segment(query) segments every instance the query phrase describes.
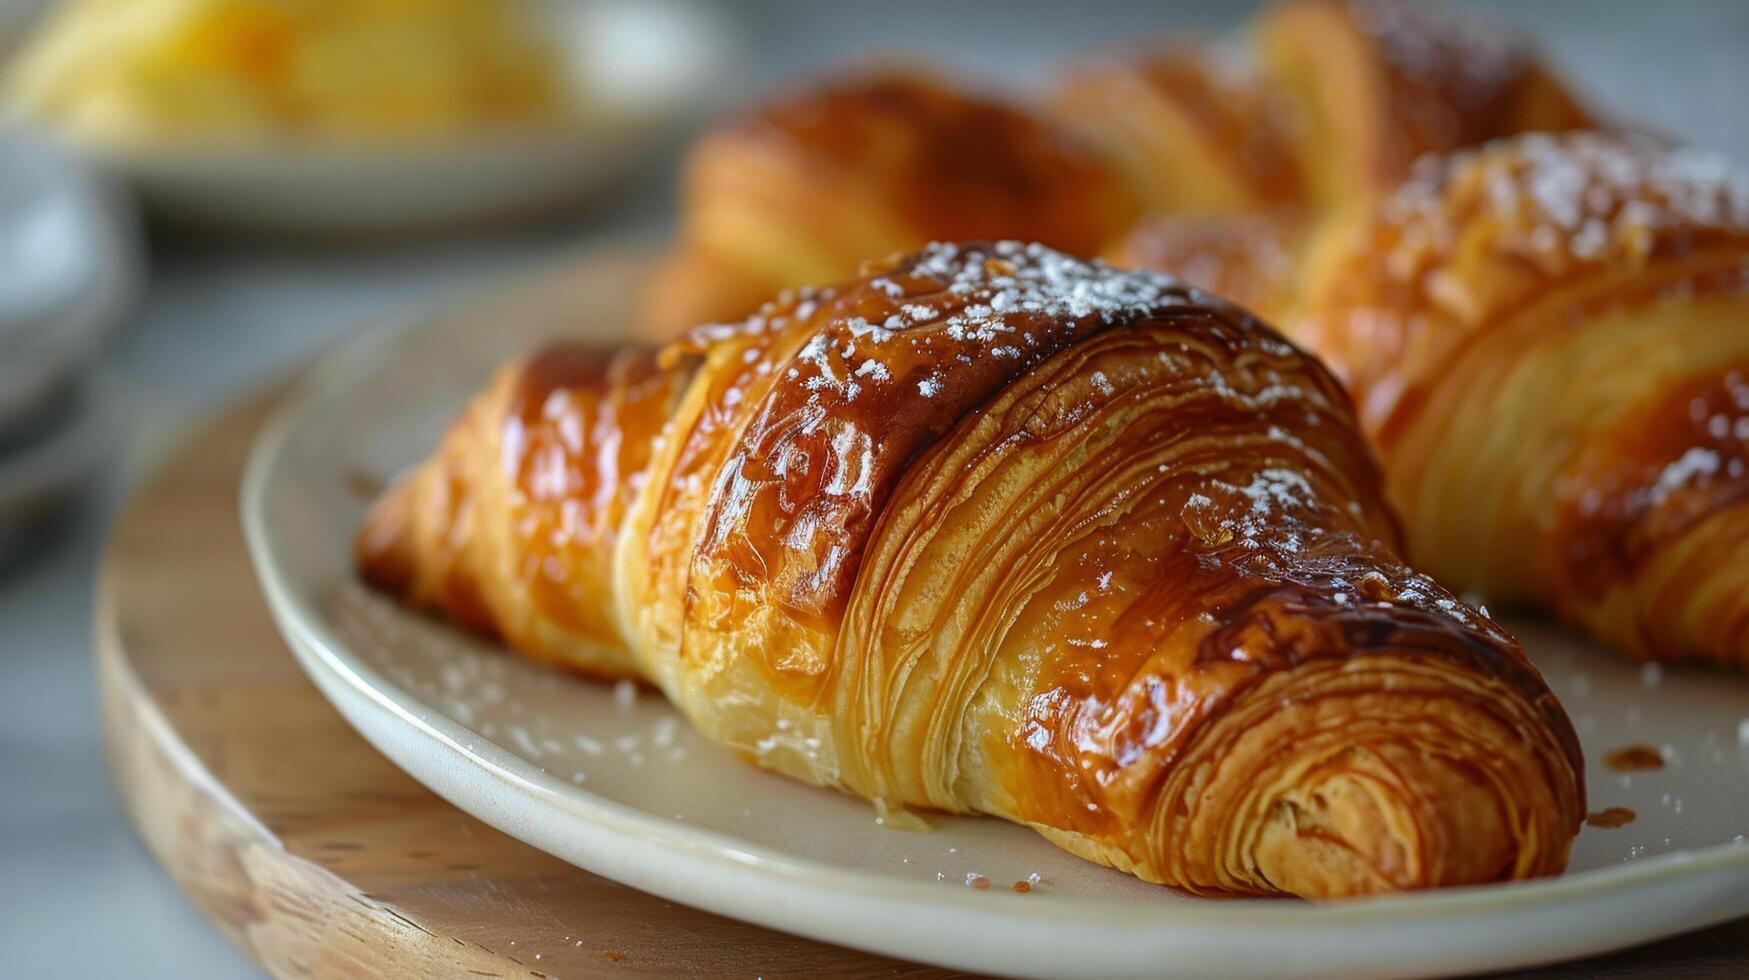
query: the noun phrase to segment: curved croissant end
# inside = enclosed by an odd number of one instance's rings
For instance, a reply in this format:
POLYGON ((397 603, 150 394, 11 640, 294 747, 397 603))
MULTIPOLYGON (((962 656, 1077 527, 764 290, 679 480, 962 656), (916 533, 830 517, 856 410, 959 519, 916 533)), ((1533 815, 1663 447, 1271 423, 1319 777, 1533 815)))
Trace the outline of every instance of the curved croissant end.
POLYGON ((1749 667, 1749 332, 1749 180, 1713 159, 1621 137, 1531 135, 1426 164, 1411 183, 1348 231, 1330 261, 1313 272, 1297 336, 1327 358, 1347 382, 1382 455, 1418 561, 1452 585, 1547 604, 1601 638, 1640 657, 1694 658, 1749 667))
POLYGON ((703 733, 762 765, 890 805, 988 813, 1030 825, 1071 852, 1191 891, 1329 897, 1553 874, 1561 869, 1584 807, 1579 748, 1566 716, 1510 636, 1397 558, 1398 530, 1346 396, 1318 363, 1234 307, 1158 275, 1118 272, 1033 245, 934 245, 840 285, 786 295, 740 326, 701 328, 659 355, 549 352, 511 366, 465 413, 436 457, 383 501, 360 534, 359 563, 372 582, 494 627, 522 652, 589 670, 634 672, 662 689, 703 733))
POLYGON ((1288 98, 1225 52, 1185 39, 1170 39, 1141 50, 1094 59, 1071 71, 1059 85, 1052 107, 1065 124, 1083 133, 1123 170, 1135 196, 1153 213, 1198 213, 1264 209, 1301 202, 1306 189, 1295 153, 1295 123, 1288 98))
POLYGON ((1301 109, 1301 161, 1322 204, 1337 209, 1370 201, 1399 185, 1422 154, 1452 151, 1518 133, 1590 128, 1595 122, 1544 65, 1531 41, 1481 17, 1399 0, 1284 0, 1266 11, 1255 24, 1254 37, 1267 73, 1296 97, 1301 109))
POLYGON ((613 591, 614 556, 625 512, 643 484, 657 440, 692 372, 689 364, 659 366, 655 348, 628 348, 616 351, 561 347, 504 368, 453 424, 437 454, 377 502, 354 544, 360 572, 373 585, 439 611, 468 628, 500 637, 518 652, 582 673, 613 678, 639 676, 614 613, 601 599, 613 591))
POLYGON ((665 340, 697 324, 743 318, 780 290, 852 276, 865 259, 917 248, 928 241, 1005 237, 1033 239, 1075 254, 1090 255, 1134 218, 1135 205, 1108 165, 1053 124, 1013 107, 960 91, 921 74, 888 70, 835 83, 775 102, 709 133, 690 153, 682 180, 680 243, 648 293, 642 324, 649 335, 665 340))

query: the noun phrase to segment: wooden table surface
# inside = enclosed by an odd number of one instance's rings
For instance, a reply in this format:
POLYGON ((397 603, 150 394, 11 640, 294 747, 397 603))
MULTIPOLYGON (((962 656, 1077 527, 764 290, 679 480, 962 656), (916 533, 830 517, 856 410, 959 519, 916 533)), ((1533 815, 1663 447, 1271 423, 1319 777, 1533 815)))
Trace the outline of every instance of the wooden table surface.
MULTIPOLYGON (((98 672, 106 745, 125 806, 146 842, 200 909, 253 960, 277 976, 335 975, 940 977, 953 974, 793 937, 671 903, 583 871, 494 830, 443 801, 383 758, 347 725, 304 676, 274 629, 244 551, 235 498, 244 455, 276 395, 265 392, 225 413, 189 442, 133 502, 116 526, 103 564, 97 610, 98 672)), ((1612 956, 1545 969, 1537 977, 1736 977, 1749 975, 1748 919, 1612 956)))

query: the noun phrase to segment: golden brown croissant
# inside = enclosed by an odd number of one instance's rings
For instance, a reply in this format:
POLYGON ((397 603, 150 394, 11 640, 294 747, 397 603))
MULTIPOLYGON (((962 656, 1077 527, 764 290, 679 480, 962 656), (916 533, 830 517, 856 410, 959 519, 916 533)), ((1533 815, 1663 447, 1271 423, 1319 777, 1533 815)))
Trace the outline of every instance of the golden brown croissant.
POLYGON ((1369 201, 1395 188, 1422 154, 1446 152, 1521 133, 1589 128, 1595 123, 1544 64, 1530 40, 1484 18, 1407 0, 1283 0, 1263 13, 1254 26, 1254 40, 1267 74, 1292 95, 1299 107, 1300 159, 1322 207, 1339 209, 1369 201))
POLYGON ((1035 240, 1076 254, 1091 255, 1134 218, 1136 207, 1121 182, 1101 159, 1053 124, 1015 108, 964 93, 918 73, 885 72, 839 81, 774 103, 712 131, 691 151, 681 184, 681 226, 673 253, 648 289, 644 321, 648 334, 664 340, 698 324, 744 317, 782 289, 848 277, 866 260, 916 248, 929 241, 1008 237, 1035 240))
POLYGON ((1364 424, 1380 451, 1418 563, 1452 585, 1505 599, 1540 602, 1634 656, 1749 665, 1749 309, 1749 181, 1712 158, 1601 134, 1530 135, 1422 165, 1415 179, 1339 237, 1333 252, 1313 269, 1295 335, 1327 359, 1350 386, 1364 424))
POLYGON ((1297 156, 1294 108, 1285 93, 1219 49, 1176 38, 1130 53, 1107 55, 1083 64, 1063 79, 1052 106, 1064 123, 1083 132, 1122 169, 1134 193, 1150 211, 1169 213, 1268 209, 1302 202, 1307 194, 1297 156))
POLYGON ((1030 825, 1072 853, 1190 891, 1328 897, 1552 874, 1562 869, 1584 805, 1579 747, 1563 711, 1508 634, 1397 559, 1397 528, 1347 398, 1322 366, 1234 307, 1151 273, 1120 273, 1039 247, 1007 243, 932 247, 837 286, 788 295, 740 326, 705 328, 661 352, 556 350, 510 365, 467 409, 437 455, 378 504, 357 541, 360 566, 369 581, 502 634, 521 651, 588 671, 637 674, 656 685, 709 737, 778 772, 896 806, 988 813, 1030 825))

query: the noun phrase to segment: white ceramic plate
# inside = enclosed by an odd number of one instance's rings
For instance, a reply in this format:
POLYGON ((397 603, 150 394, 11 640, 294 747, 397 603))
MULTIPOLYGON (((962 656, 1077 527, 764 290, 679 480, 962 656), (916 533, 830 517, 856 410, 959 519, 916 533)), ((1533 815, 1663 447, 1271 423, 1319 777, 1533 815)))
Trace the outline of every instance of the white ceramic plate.
POLYGON ((590 108, 589 116, 545 130, 466 135, 427 146, 350 150, 270 145, 221 149, 88 147, 93 158, 133 186, 154 214, 187 225, 224 230, 296 235, 372 235, 450 226, 530 214, 569 203, 624 174, 685 122, 706 112, 722 94, 737 51, 732 32, 713 8, 686 0, 551 0, 555 38, 563 44, 570 71, 590 108))
POLYGON ((1632 807, 1639 820, 1618 830, 1586 829, 1576 843, 1571 872, 1559 879, 1340 903, 1193 899, 1075 859, 1021 827, 978 818, 932 818, 932 833, 880 828, 867 804, 751 768, 696 736, 658 697, 600 687, 524 663, 362 590, 352 576, 347 545, 366 508, 357 474, 392 475, 428 452, 451 416, 498 362, 556 333, 607 338, 618 332, 639 263, 605 255, 491 301, 490 331, 463 315, 380 331, 333 355, 263 435, 244 479, 243 512, 252 555, 280 627, 318 686, 375 746, 441 795, 492 825, 575 864, 671 899, 810 937, 946 966, 1026 976, 1143 976, 1434 975, 1508 968, 1602 952, 1749 913, 1749 681, 1698 670, 1640 671, 1534 621, 1513 624, 1574 716, 1586 748, 1592 808, 1632 807), (1668 763, 1661 771, 1621 775, 1601 765, 1607 751, 1635 743, 1658 746, 1668 763), (1012 894, 1010 884, 1037 873, 1041 884, 1029 894, 1012 894), (967 874, 987 875, 995 886, 983 892, 966 886, 967 874))

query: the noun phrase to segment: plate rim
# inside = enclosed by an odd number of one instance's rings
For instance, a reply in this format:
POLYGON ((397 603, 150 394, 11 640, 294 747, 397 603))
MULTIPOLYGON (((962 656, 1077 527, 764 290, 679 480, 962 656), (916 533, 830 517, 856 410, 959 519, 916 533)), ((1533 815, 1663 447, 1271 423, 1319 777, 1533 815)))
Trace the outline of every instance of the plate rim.
MULTIPOLYGON (((363 662, 327 624, 277 560, 266 507, 277 464, 318 407, 381 371, 399 346, 454 317, 455 309, 418 312, 378 323, 321 355, 267 420, 250 448, 240 487, 240 514, 249 555, 276 625, 307 673, 356 729, 405 770, 398 752, 379 744, 327 685, 337 683, 457 761, 591 825, 599 836, 575 849, 590 854, 596 867, 609 862, 608 850, 655 846, 710 864, 716 871, 758 875, 763 884, 806 889, 813 897, 873 901, 1022 926, 1060 926, 1068 912, 1074 920, 1099 919, 1099 933, 1146 931, 1217 942, 1272 929, 1284 943, 1341 928, 1437 923, 1452 928, 1556 905, 1604 901, 1695 876, 1732 876, 1740 890, 1749 880, 1749 843, 1729 842, 1677 851, 1555 877, 1324 902, 1246 896, 1170 906, 1124 899, 1034 892, 1014 904, 991 905, 987 894, 781 853, 761 844, 656 815, 563 780, 438 711, 415 693, 363 662)), ((745 907, 713 900, 707 887, 662 881, 655 876, 608 876, 685 904, 785 931, 892 955, 906 956, 829 931, 799 926, 786 914, 749 915, 745 907)), ((1640 934, 1620 934, 1585 951, 1599 953, 1710 925, 1743 913, 1734 906, 1640 934)), ((552 269, 463 301, 461 309, 550 280, 552 269)), ((632 247, 599 244, 559 263, 559 274, 632 247)), ((512 836, 522 835, 451 796, 445 787, 420 779, 447 800, 512 836)), ((1545 961, 1518 956, 1498 961, 1507 967, 1545 961)), ((941 961, 988 969, 987 958, 941 961)), ((1478 959, 1449 967, 1474 970, 1478 959)), ((567 854, 555 856, 595 872, 567 854)), ((634 250, 649 254, 641 238, 634 250)))

